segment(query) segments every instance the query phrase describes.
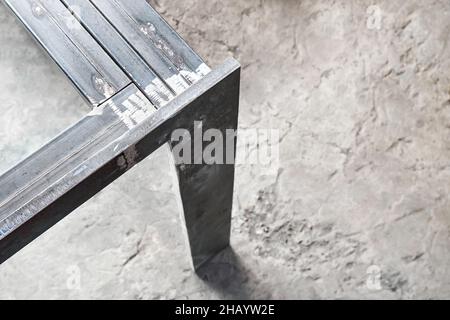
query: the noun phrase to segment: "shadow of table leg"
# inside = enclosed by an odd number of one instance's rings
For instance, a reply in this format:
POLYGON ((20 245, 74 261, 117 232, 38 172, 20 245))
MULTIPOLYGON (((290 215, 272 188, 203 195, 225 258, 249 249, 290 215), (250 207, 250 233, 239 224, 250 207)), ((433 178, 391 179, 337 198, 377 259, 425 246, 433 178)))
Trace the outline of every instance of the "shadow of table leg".
POLYGON ((207 263, 200 267, 197 271, 199 278, 214 291, 227 299, 240 299, 245 300, 254 298, 253 291, 249 286, 249 283, 252 282, 252 276, 244 267, 238 256, 232 248, 228 247, 207 263))

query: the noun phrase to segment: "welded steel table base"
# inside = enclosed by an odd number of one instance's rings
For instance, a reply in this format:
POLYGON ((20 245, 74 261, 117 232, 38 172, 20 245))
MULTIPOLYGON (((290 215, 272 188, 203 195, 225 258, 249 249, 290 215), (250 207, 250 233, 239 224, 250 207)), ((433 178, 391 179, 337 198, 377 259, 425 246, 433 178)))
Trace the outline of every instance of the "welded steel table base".
MULTIPOLYGON (((80 92, 93 107, 92 112, 26 159, 0 177, 0 264, 5 261, 52 226, 164 144, 169 143, 174 152, 179 143, 171 139, 173 132, 182 129, 194 136, 201 124, 203 133, 211 128, 219 131, 225 139, 221 146, 224 160, 213 164, 206 163, 202 158, 186 163, 175 162, 186 229, 194 268, 197 269, 210 258, 229 245, 234 180, 236 136, 228 133, 237 131, 239 98, 240 64, 231 58, 219 67, 211 71, 201 60, 155 12, 142 10, 146 4, 140 0, 132 3, 109 0, 110 7, 101 8, 106 2, 91 0, 51 0, 44 2, 29 0, 4 0, 69 77, 80 92), (58 14, 72 8, 63 6, 73 4, 85 5, 91 14, 61 18, 58 14), (144 24, 149 28, 142 30, 133 24, 140 19, 149 19, 153 22, 144 24), (142 32, 139 36, 133 36, 130 42, 126 35, 134 30, 142 32), (141 56, 138 48, 152 50, 141 56), (63 24, 71 20, 71 29, 63 24), (106 40, 115 38, 117 42, 111 43, 106 40)), ((189 143, 193 155, 199 151, 196 144, 184 139, 181 144, 189 143)), ((208 143, 201 140, 200 153, 208 143)))

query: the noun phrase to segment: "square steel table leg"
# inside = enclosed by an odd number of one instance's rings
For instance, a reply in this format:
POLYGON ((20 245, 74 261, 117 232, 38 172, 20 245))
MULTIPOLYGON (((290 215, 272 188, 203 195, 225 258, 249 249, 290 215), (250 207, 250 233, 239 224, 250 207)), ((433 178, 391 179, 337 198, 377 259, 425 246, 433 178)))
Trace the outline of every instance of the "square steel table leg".
MULTIPOLYGON (((178 142, 187 144, 186 148, 190 148, 193 159, 197 164, 175 163, 176 167, 184 215, 194 268, 197 269, 214 255, 229 245, 230 235, 234 180, 239 101, 239 70, 222 83, 212 88, 195 102, 187 122, 183 119, 179 124, 179 128, 185 128, 192 140, 178 142), (213 164, 207 164, 202 154, 210 141, 193 141, 192 138, 208 132, 213 129, 217 135, 221 137, 220 141, 212 141, 219 144, 215 152, 220 155, 213 164)), ((171 141, 172 147, 176 146, 177 142, 171 141)), ((179 159, 179 154, 174 154, 175 159, 179 159)))

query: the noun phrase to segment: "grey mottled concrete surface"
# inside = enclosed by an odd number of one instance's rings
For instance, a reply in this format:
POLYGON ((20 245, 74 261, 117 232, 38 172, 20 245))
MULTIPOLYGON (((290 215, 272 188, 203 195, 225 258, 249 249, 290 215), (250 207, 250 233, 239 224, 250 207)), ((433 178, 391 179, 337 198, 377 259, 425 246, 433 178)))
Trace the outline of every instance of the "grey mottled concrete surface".
MULTIPOLYGON (((203 271, 202 280, 190 270, 166 149, 160 150, 0 267, 0 298, 126 298, 139 299, 178 298, 285 298, 300 299, 323 298, 450 298, 450 47, 450 1, 389 1, 201 0, 152 0, 153 4, 213 67, 229 56, 235 56, 243 64, 240 128, 271 128, 280 130, 280 162, 275 174, 266 174, 265 169, 257 166, 238 168, 232 238, 233 249, 223 253, 203 271)), ((67 81, 1 5, 0 10, 0 171, 5 169, 80 117, 88 110, 67 81)))

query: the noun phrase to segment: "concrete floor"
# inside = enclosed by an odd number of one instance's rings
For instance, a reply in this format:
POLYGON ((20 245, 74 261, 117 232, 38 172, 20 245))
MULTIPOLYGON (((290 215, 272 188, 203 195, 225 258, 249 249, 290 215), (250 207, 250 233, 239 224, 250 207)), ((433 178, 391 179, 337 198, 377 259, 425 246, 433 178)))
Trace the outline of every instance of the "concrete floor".
MULTIPOLYGON (((217 0, 152 0, 153 4, 204 58, 213 67, 229 56, 235 56, 243 64, 240 127, 280 130, 280 162, 274 173, 259 166, 238 167, 232 237, 233 249, 219 255, 198 278, 190 269, 166 149, 160 150, 0 267, 0 298, 129 298, 133 299, 288 298, 292 299, 369 298, 450 298, 450 105, 450 2, 446 0, 373 1, 217 0)), ((0 5, 0 172, 10 166, 85 114, 88 109, 68 82, 5 9, 0 5)))

